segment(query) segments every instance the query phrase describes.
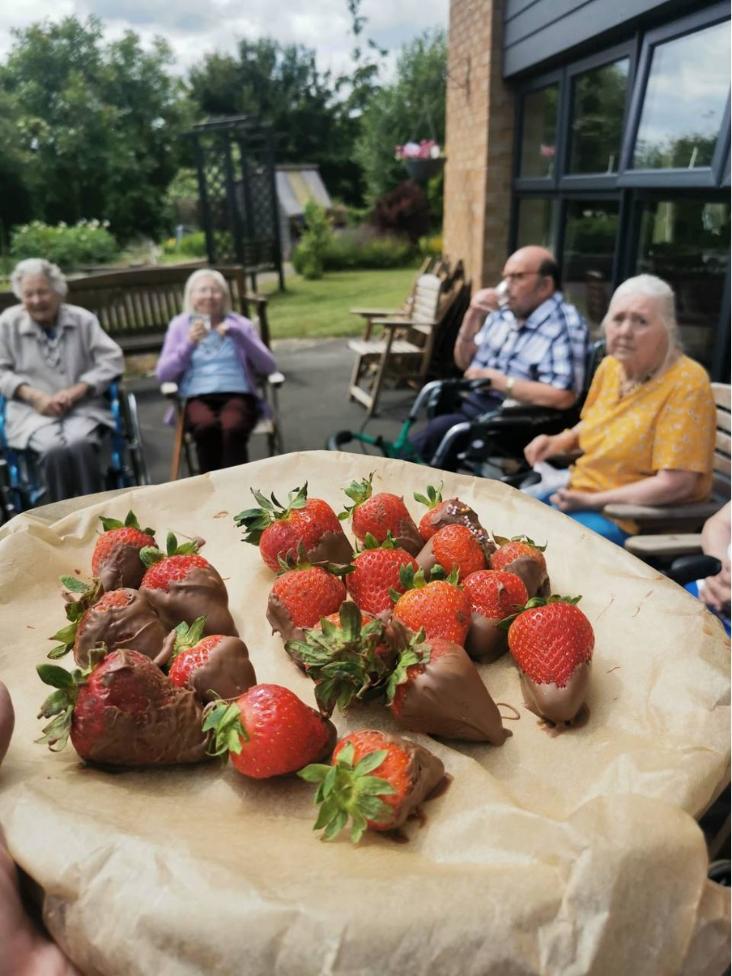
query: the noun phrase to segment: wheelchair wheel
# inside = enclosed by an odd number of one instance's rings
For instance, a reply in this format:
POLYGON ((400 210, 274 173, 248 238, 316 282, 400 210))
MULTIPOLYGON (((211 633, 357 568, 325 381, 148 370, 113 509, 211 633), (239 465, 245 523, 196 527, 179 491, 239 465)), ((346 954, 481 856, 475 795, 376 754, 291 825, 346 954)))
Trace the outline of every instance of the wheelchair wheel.
POLYGON ((129 453, 135 485, 149 485, 150 481, 145 457, 136 398, 133 393, 126 393, 123 398, 123 407, 126 431, 127 448, 129 453))

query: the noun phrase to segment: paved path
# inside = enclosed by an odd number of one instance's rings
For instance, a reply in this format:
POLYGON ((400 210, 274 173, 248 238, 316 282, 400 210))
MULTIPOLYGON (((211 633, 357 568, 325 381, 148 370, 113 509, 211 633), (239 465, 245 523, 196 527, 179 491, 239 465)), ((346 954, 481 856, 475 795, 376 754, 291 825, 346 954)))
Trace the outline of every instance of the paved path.
MULTIPOLYGON (((347 339, 324 340, 280 340, 273 345, 279 367, 287 379, 280 392, 280 407, 285 449, 291 451, 323 449, 330 434, 341 429, 360 429, 365 417, 365 408, 348 400, 347 391, 354 354, 347 349, 347 339)), ((137 396, 144 445, 152 483, 162 483, 168 479, 173 436, 173 430, 162 423, 168 405, 160 395, 156 380, 145 378, 129 382, 129 387, 137 396)), ((395 436, 414 398, 414 392, 408 389, 386 390, 380 415, 369 422, 368 429, 370 433, 381 433, 390 439, 395 436)), ((256 437, 250 443, 250 455, 253 460, 266 456, 265 438, 256 437)))

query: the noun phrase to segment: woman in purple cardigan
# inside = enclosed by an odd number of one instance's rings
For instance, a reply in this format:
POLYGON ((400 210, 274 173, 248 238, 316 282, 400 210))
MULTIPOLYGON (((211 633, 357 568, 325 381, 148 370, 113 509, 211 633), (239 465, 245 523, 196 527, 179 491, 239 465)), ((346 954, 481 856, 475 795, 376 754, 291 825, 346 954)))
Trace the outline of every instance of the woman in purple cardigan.
POLYGON ((277 369, 275 360, 249 320, 231 311, 231 298, 227 282, 218 271, 200 268, 187 279, 184 294, 184 312, 170 322, 155 373, 161 382, 177 382, 179 394, 185 401, 185 425, 194 437, 201 473, 248 462, 247 441, 259 417, 266 409, 264 401, 257 396, 256 374, 268 375, 277 369))

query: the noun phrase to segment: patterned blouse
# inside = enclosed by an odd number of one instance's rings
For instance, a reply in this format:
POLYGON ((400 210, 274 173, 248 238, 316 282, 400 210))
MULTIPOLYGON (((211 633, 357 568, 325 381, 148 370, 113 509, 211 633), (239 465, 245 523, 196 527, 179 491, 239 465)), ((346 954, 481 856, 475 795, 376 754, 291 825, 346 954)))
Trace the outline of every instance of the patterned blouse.
POLYGON ((702 473, 691 501, 701 501, 709 496, 712 483, 713 453, 716 435, 716 409, 709 378, 703 367, 686 356, 682 356, 666 371, 622 397, 619 393, 623 373, 620 362, 608 355, 597 370, 582 412, 579 445, 584 454, 572 469, 570 485, 575 490, 598 492, 636 482, 665 469, 702 473))

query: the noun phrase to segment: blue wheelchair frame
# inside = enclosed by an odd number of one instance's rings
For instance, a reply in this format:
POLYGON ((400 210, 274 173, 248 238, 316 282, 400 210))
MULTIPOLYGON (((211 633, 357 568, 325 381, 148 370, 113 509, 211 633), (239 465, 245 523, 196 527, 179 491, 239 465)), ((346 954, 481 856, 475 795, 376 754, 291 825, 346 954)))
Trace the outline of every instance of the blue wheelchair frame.
MULTIPOLYGON (((123 391, 119 380, 113 380, 104 393, 115 424, 110 431, 109 449, 110 459, 106 474, 107 488, 122 488, 150 484, 141 440, 135 396, 123 391)), ((0 395, 0 490, 4 514, 7 518, 43 503, 46 490, 41 481, 36 458, 33 452, 8 446, 6 429, 6 398, 0 395)))

